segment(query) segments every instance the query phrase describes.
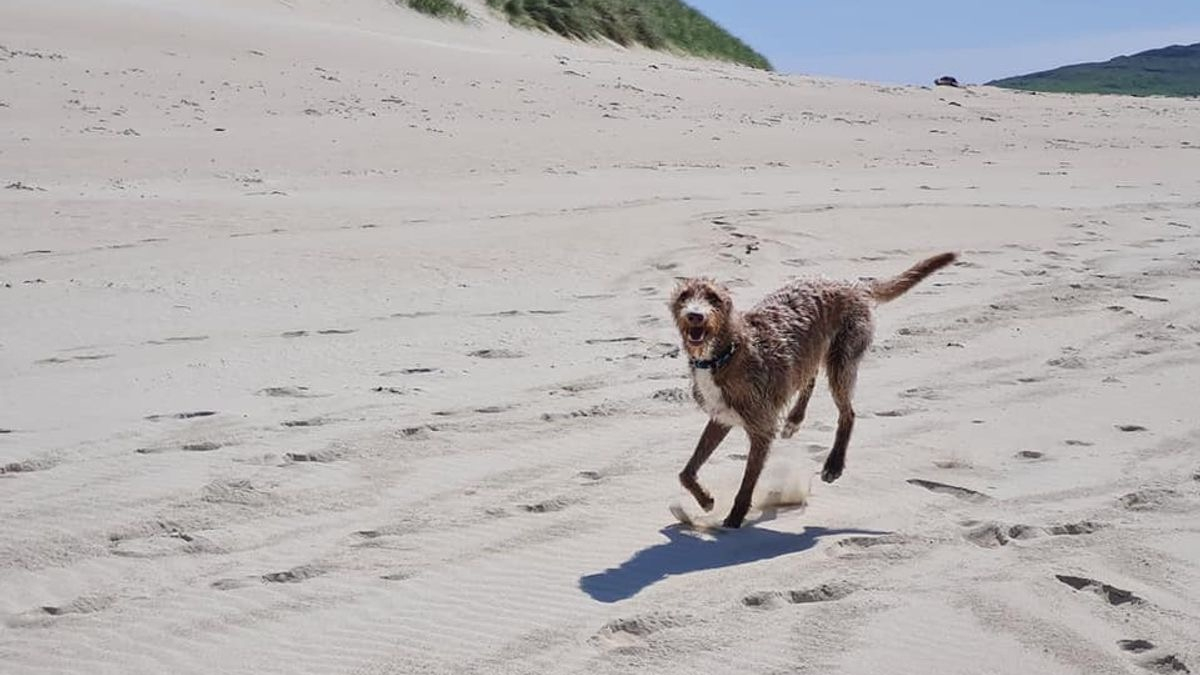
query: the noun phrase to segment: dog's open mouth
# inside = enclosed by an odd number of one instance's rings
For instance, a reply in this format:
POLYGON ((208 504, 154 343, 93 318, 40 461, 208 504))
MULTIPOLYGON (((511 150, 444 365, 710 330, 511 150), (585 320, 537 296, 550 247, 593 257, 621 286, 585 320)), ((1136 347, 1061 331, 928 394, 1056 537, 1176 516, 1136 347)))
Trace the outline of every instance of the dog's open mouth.
POLYGON ((693 344, 699 344, 704 342, 706 335, 706 329, 703 327, 692 327, 687 329, 686 334, 687 341, 693 344))

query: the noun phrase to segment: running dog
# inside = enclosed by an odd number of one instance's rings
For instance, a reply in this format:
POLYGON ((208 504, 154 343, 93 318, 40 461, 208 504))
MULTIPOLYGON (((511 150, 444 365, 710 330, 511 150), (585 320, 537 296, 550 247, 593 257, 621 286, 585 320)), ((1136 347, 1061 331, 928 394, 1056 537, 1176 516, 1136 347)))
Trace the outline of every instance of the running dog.
POLYGON ((743 428, 749 437, 750 451, 741 485, 723 526, 738 529, 750 508, 751 497, 775 435, 790 439, 802 422, 819 370, 823 365, 839 415, 834 443, 822 470, 823 481, 832 482, 841 476, 855 417, 852 401, 858 366, 873 338, 873 305, 893 300, 936 271, 956 261, 955 253, 945 253, 923 260, 894 278, 864 282, 820 280, 798 280, 772 293, 747 312, 735 311, 728 290, 710 279, 684 279, 673 294, 669 305, 688 356, 695 400, 710 417, 693 454, 678 478, 705 511, 712 510, 713 498, 697 481, 697 472, 734 426, 743 428))

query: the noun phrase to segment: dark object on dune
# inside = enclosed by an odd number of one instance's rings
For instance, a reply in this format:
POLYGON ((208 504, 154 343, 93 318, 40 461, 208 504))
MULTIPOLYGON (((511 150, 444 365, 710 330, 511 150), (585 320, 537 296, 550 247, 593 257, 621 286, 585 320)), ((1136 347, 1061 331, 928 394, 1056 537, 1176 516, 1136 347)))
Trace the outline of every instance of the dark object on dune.
POLYGON ((934 81, 935 85, 942 86, 959 87, 960 85, 956 78, 951 76, 941 76, 934 81))

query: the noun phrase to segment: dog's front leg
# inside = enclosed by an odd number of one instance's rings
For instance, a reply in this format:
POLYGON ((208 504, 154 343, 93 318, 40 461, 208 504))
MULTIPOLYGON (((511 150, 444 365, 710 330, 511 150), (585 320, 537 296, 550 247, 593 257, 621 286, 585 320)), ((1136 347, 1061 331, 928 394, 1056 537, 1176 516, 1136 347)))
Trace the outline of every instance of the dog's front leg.
POLYGON ((750 450, 743 479, 732 508, 723 523, 726 528, 739 528, 750 508, 754 489, 764 466, 771 445, 773 434, 758 434, 750 433, 750 450))
POLYGON ((714 502, 712 498, 697 481, 697 475, 698 471, 728 434, 731 428, 716 421, 710 419, 702 434, 691 458, 679 475, 680 482, 695 498, 701 507, 706 511, 711 510, 714 502))

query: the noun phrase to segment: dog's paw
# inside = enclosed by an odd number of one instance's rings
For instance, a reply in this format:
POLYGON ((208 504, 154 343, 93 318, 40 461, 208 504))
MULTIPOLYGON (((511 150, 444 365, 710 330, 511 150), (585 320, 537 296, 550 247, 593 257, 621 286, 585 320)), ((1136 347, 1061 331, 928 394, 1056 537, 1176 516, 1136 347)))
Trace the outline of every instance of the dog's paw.
POLYGON ((732 514, 726 517, 722 523, 722 527, 730 529, 739 529, 744 519, 744 516, 735 516, 732 514))
POLYGON ((792 438, 799 428, 799 423, 787 422, 783 428, 779 436, 783 439, 788 439, 792 438))
POLYGON ((827 483, 831 483, 837 480, 842 475, 843 467, 831 467, 827 465, 824 468, 822 472, 822 480, 827 483))

